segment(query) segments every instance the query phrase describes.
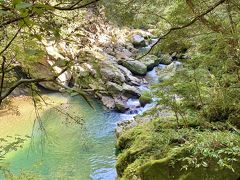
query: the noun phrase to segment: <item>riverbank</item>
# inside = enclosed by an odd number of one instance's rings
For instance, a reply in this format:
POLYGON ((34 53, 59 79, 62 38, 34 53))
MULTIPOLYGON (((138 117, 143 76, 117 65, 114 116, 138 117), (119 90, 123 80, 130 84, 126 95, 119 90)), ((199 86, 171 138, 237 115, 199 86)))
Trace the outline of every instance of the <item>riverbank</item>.
POLYGON ((196 121, 189 119, 185 122, 181 120, 178 125, 173 114, 169 116, 162 116, 158 108, 154 108, 141 116, 137 116, 134 121, 139 123, 134 127, 125 131, 118 139, 117 146, 120 152, 116 166, 119 177, 122 180, 134 179, 155 180, 182 179, 193 180, 197 178, 202 179, 231 180, 239 178, 240 174, 239 168, 240 150, 240 138, 239 133, 224 123, 209 123, 202 120, 196 121))

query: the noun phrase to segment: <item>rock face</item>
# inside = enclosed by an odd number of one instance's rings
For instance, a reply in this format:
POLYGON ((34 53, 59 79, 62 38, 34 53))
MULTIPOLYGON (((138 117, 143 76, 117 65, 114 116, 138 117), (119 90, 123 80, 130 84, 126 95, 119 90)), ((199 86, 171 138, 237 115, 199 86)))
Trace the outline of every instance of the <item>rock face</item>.
POLYGON ((141 62, 136 60, 129 60, 125 61, 119 61, 119 63, 125 67, 133 73, 133 74, 138 75, 146 75, 147 71, 147 66, 141 62))

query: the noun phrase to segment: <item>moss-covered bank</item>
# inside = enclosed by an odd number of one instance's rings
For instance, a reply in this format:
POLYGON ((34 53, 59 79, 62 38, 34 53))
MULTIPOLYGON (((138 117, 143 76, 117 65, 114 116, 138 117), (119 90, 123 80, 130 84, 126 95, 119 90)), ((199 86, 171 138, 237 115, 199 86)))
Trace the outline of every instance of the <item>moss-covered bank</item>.
MULTIPOLYGON (((117 166, 117 171, 120 179, 142 179, 146 180, 183 179, 199 179, 230 180, 240 178, 240 138, 239 133, 228 125, 221 123, 208 123, 200 120, 198 121, 190 120, 177 126, 177 123, 174 117, 154 117, 151 121, 143 125, 140 125, 123 133, 118 140, 117 145, 121 152, 118 157, 117 166)), ((152 110, 150 114, 154 115, 152 110)))

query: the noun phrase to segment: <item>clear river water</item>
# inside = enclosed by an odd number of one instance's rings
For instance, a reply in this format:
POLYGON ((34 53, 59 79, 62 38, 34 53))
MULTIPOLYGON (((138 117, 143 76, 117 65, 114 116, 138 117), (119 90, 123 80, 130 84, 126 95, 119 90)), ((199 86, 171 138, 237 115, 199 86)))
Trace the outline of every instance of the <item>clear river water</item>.
POLYGON ((81 180, 94 179, 115 179, 116 175, 115 167, 115 139, 114 132, 117 122, 123 119, 126 119, 126 115, 111 111, 106 111, 100 103, 96 101, 91 101, 95 108, 93 110, 82 97, 77 96, 73 97, 68 97, 68 103, 48 110, 41 115, 41 121, 45 131, 41 131, 37 122, 34 129, 34 138, 26 145, 29 146, 19 150, 12 156, 5 161, 10 162, 10 170, 14 173, 19 174, 21 170, 25 170, 40 174, 43 179, 77 179, 81 180), (78 123, 59 112, 56 108, 68 113, 73 116, 77 116, 83 122, 82 124, 78 123))
MULTIPOLYGON (((116 141, 115 134, 115 130, 117 122, 132 118, 135 114, 123 114, 104 109, 101 103, 96 100, 91 101, 95 109, 91 108, 82 97, 78 96, 71 97, 69 96, 65 96, 66 102, 47 110, 41 114, 41 124, 35 123, 32 140, 29 138, 28 142, 24 144, 24 147, 10 154, 5 160, 9 165, 10 171, 14 174, 18 174, 22 171, 29 171, 40 175, 39 179, 47 179, 86 180, 90 179, 97 180, 114 180, 117 174, 115 168, 116 158, 115 145, 116 141), (71 117, 76 116, 78 121, 68 118, 63 113, 68 113, 71 117), (39 127, 44 127, 45 131, 44 131, 39 127)), ((146 78, 150 84, 156 82, 157 76, 156 69, 162 66, 158 66, 147 74, 146 78)), ((139 103, 138 100, 130 99, 129 103, 136 107, 139 103)), ((148 105, 144 108, 140 108, 135 113, 140 113, 151 107, 153 105, 148 105)), ((56 98, 62 94, 51 94, 56 98)), ((2 177, 0 173, 0 179, 5 179, 2 177)), ((141 88, 146 90, 146 86, 141 88)))

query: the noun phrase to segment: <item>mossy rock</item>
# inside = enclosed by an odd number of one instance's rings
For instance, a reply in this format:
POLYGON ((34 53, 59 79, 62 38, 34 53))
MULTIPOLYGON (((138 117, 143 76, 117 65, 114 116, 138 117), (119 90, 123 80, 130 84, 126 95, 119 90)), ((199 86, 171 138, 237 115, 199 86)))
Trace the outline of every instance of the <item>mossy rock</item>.
POLYGON ((146 75, 147 71, 147 66, 143 63, 139 61, 135 60, 129 60, 125 61, 119 61, 118 63, 123 66, 127 68, 129 70, 134 74, 136 75, 140 75, 142 76, 146 75))
POLYGON ((141 95, 139 99, 139 101, 142 107, 143 106, 144 108, 145 105, 151 103, 153 101, 152 98, 152 97, 141 95))
POLYGON ((134 35, 132 37, 132 45, 133 43, 134 47, 139 48, 139 47, 143 47, 147 46, 146 41, 143 36, 142 36, 138 34, 134 35))
MULTIPOLYGON (((118 147, 120 147, 122 152, 119 156, 117 163, 117 170, 120 179, 125 180, 132 179, 157 180, 161 179, 165 180, 172 179, 180 179, 195 180, 197 176, 201 180, 209 180, 213 179, 226 180, 236 179, 240 176, 239 147, 240 139, 238 134, 230 131, 215 131, 203 130, 204 124, 198 126, 202 126, 201 130, 190 128, 184 128, 184 122, 180 121, 180 126, 177 125, 176 119, 170 118, 156 118, 141 126, 138 126, 130 130, 125 131, 118 139, 118 147), (193 157, 197 158, 192 163, 188 161, 193 157), (182 128, 176 130, 177 126, 182 128), (237 161, 231 160, 232 159, 237 159, 237 161), (223 165, 220 164, 224 161, 223 165), (226 162, 227 166, 224 165, 226 162)), ((190 119, 188 124, 191 123, 190 119)))
POLYGON ((127 111, 128 109, 128 107, 121 101, 115 101, 115 109, 119 112, 123 113, 127 111))
POLYGON ((141 95, 139 99, 140 105, 143 107, 147 104, 151 103, 153 100, 152 99, 152 95, 150 91, 144 91, 141 95))
POLYGON ((171 180, 169 179, 176 180, 197 180, 195 179, 204 180, 229 180, 236 179, 238 178, 240 174, 232 172, 231 170, 226 168, 220 169, 217 166, 217 162, 212 161, 212 162, 211 166, 207 167, 202 166, 198 168, 194 168, 184 169, 184 164, 179 163, 172 166, 170 164, 170 159, 168 158, 163 158, 165 159, 155 160, 151 160, 147 163, 144 165, 140 167, 139 174, 140 178, 146 180, 171 180))
POLYGON ((168 65, 170 65, 172 63, 171 58, 167 55, 161 55, 161 57, 159 59, 159 64, 168 65))
POLYGON ((116 83, 110 82, 108 82, 106 83, 108 92, 109 92, 113 95, 121 93, 123 91, 123 87, 120 85, 116 83))
POLYGON ((145 56, 141 59, 139 60, 147 66, 147 70, 149 71, 151 70, 160 63, 161 59, 154 55, 149 55, 145 56))

